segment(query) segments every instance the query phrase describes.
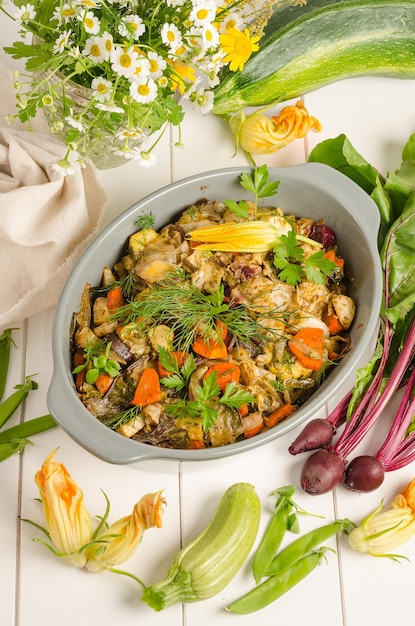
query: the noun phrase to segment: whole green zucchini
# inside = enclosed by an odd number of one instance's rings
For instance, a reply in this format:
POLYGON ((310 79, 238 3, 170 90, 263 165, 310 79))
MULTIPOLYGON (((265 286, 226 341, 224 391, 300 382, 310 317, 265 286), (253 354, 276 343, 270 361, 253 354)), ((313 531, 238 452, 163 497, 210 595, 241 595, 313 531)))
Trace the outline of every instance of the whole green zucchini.
POLYGON ((241 72, 231 72, 225 68, 215 92, 213 112, 226 118, 247 106, 262 106, 295 98, 335 81, 353 76, 372 75, 411 79, 415 78, 415 0, 308 0, 305 6, 286 4, 280 6, 276 3, 272 15, 267 24, 260 42, 260 49, 250 57, 241 72))
POLYGON ((223 495, 213 518, 205 529, 176 555, 165 578, 159 582, 145 588, 141 599, 157 611, 177 602, 190 602, 210 598, 223 590, 236 574, 248 557, 258 531, 261 509, 260 500, 253 486, 248 483, 241 482, 230 486, 223 495))

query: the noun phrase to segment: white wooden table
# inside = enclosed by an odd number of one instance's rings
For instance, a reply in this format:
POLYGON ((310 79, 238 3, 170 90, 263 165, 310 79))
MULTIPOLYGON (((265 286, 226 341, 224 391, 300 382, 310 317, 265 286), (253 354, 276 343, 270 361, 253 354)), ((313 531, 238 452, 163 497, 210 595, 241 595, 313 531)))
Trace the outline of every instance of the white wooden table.
MULTIPOLYGON (((263 626, 279 623, 294 626, 385 626, 413 619, 412 597, 415 577, 415 538, 401 550, 410 560, 401 564, 352 552, 344 538, 327 543, 337 550, 305 581, 259 614, 237 617, 224 611, 224 606, 253 585, 249 561, 223 593, 207 601, 173 606, 158 614, 140 601, 140 588, 132 580, 109 573, 93 574, 69 566, 32 539, 38 534, 33 527, 20 521, 21 517, 44 523, 34 476, 49 452, 58 447, 57 459, 63 462, 84 491, 86 504, 93 515, 101 515, 106 507, 101 489, 111 500, 110 522, 129 513, 134 503, 147 492, 164 489, 167 503, 162 529, 149 529, 136 553, 124 566, 149 584, 163 577, 174 554, 209 522, 224 490, 235 481, 253 482, 264 504, 260 535, 274 506, 270 491, 292 482, 297 488, 296 501, 307 511, 324 516, 324 524, 338 517, 348 517, 358 522, 377 506, 383 496, 388 502, 415 474, 415 464, 388 476, 380 489, 372 494, 358 495, 339 487, 335 493, 313 498, 302 492, 298 482, 302 459, 290 456, 287 451, 295 432, 259 449, 224 460, 196 463, 147 461, 129 466, 114 466, 99 460, 71 440, 59 427, 33 438, 35 446, 28 446, 24 453, 0 464, 1 503, 0 508, 0 616, 2 626, 107 626, 166 625, 172 626, 253 625, 259 618, 263 626)), ((322 139, 345 133, 363 156, 383 172, 400 166, 402 147, 415 128, 415 82, 373 78, 342 81, 303 98, 309 112, 320 120, 324 129, 265 159, 270 166, 287 166, 304 162, 311 148, 322 139)), ((201 117, 189 110, 183 126, 184 149, 174 149, 175 135, 165 137, 157 149, 158 166, 147 171, 130 162, 117 169, 98 173, 108 197, 103 226, 135 201, 162 186, 192 174, 221 167, 247 164, 242 155, 233 156, 233 140, 226 126, 216 117, 201 117)), ((10 425, 47 413, 46 394, 52 373, 51 332, 54 310, 18 322, 15 337, 18 348, 13 350, 7 393, 27 375, 37 372, 38 391, 32 393, 10 425)), ((0 45, 10 44, 16 34, 7 19, 0 15, 0 45)), ((322 519, 310 516, 300 518, 302 533, 323 523, 322 519)), ((0 60, 14 68, 13 61, 0 52, 0 60)))

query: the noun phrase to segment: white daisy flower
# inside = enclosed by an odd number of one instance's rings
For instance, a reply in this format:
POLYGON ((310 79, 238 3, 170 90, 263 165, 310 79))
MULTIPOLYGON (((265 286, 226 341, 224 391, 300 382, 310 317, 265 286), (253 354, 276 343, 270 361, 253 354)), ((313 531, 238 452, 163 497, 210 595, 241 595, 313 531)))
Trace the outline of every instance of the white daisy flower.
POLYGON ((125 157, 126 160, 132 159, 134 156, 133 149, 128 146, 129 145, 125 145, 113 151, 115 155, 125 157))
POLYGON ((143 141, 146 137, 144 133, 141 129, 121 129, 116 135, 117 139, 124 140, 126 140, 143 141))
POLYGON ((216 3, 212 0, 200 0, 195 3, 189 15, 189 18, 196 26, 201 27, 211 23, 214 19, 216 14, 216 3))
POLYGON ((109 60, 112 52, 114 48, 113 38, 112 34, 106 31, 101 35, 102 41, 102 46, 105 51, 106 57, 105 55, 105 60, 109 60))
POLYGON ((166 88, 169 84, 168 78, 166 76, 162 75, 157 81, 160 87, 162 88, 166 88))
POLYGON ((198 108, 202 115, 208 114, 211 110, 213 106, 214 100, 214 93, 211 91, 205 90, 201 88, 197 90, 197 92, 192 94, 191 99, 192 103, 198 108))
POLYGON ((143 56, 139 56, 133 77, 134 80, 139 78, 144 80, 148 79, 150 70, 150 63, 149 59, 143 56))
POLYGON ((133 47, 127 47, 115 46, 110 55, 111 67, 119 76, 123 76, 130 79, 135 73, 139 60, 139 56, 137 51, 135 51, 133 47))
POLYGON ((220 32, 224 32, 230 28, 236 28, 239 30, 243 30, 246 24, 246 22, 242 20, 241 16, 238 12, 230 10, 225 17, 223 17, 219 25, 220 32))
POLYGON ((107 102, 112 98, 113 87, 112 82, 101 77, 99 77, 92 80, 91 86, 94 91, 93 96, 100 102, 107 102))
POLYGON ((73 116, 73 111, 71 107, 70 110, 70 115, 66 116, 65 119, 68 125, 77 130, 81 132, 85 132, 85 128, 81 122, 73 116))
POLYGON ((112 103, 112 104, 97 103, 96 105, 95 105, 97 109, 107 112, 124 114, 124 109, 112 103))
POLYGON ((186 1, 187 0, 166 0, 166 4, 171 7, 180 7, 184 5, 186 1))
POLYGON ((142 150, 136 147, 132 149, 133 154, 133 158, 138 161, 138 164, 143 167, 148 168, 155 166, 157 162, 157 159, 154 153, 142 150))
POLYGON ((213 24, 209 24, 204 26, 201 32, 202 39, 205 50, 209 50, 217 48, 219 44, 219 32, 213 24))
POLYGON ((75 174, 75 170, 71 163, 66 159, 60 159, 60 160, 52 164, 52 169, 58 173, 64 176, 71 175, 75 174))
POLYGON ((63 22, 67 23, 76 16, 79 12, 76 6, 71 5, 67 3, 65 3, 61 6, 56 7, 54 12, 52 16, 52 20, 57 20, 60 27, 63 22))
POLYGON ((31 4, 22 5, 15 16, 16 21, 19 25, 35 19, 36 15, 35 6, 31 4))
POLYGON ((174 52, 178 47, 182 45, 182 36, 178 28, 174 24, 170 23, 165 23, 162 28, 161 33, 161 38, 164 44, 168 46, 174 52))
POLYGON ((132 36, 135 41, 138 41, 140 37, 145 33, 146 27, 141 17, 134 15, 124 16, 121 23, 118 27, 119 34, 123 37, 128 37, 132 36))
POLYGON ((153 79, 141 78, 134 78, 130 86, 130 94, 134 100, 142 104, 146 104, 152 102, 156 98, 157 94, 157 85, 153 79))
POLYGON ((91 9, 92 8, 100 8, 100 3, 95 1, 96 0, 78 0, 78 4, 83 7, 91 9))
POLYGON ((98 18, 94 14, 92 11, 88 11, 79 17, 79 19, 82 23, 86 32, 93 35, 98 35, 100 28, 100 22, 98 18))
POLYGON ((97 36, 92 36, 87 39, 83 54, 93 60, 97 63, 103 62, 108 56, 104 47, 102 38, 97 36))
POLYGON ((53 47, 53 51, 56 53, 62 53, 65 48, 65 47, 69 45, 69 42, 72 31, 68 30, 62 32, 58 38, 57 38, 53 47))
POLYGON ((162 76, 163 72, 167 65, 166 61, 159 55, 155 52, 152 51, 148 53, 149 67, 149 77, 154 79, 158 79, 162 76))

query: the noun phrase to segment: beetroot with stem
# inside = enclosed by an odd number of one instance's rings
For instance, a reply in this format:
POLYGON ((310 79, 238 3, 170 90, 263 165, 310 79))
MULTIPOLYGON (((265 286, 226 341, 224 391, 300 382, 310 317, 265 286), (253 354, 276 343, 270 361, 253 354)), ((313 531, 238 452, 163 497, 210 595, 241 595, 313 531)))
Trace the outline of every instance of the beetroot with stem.
POLYGON ((396 470, 415 460, 415 431, 409 432, 408 430, 415 416, 415 397, 413 397, 415 381, 415 367, 413 367, 393 421, 384 441, 378 450, 373 456, 363 455, 356 457, 347 465, 344 483, 351 491, 365 492, 372 491, 381 485, 384 479, 385 472, 396 470))
POLYGON ((330 491, 343 480, 345 471, 345 465, 342 459, 336 454, 328 449, 320 449, 312 454, 306 461, 303 467, 301 475, 301 485, 304 491, 311 495, 321 495, 330 491))
MULTIPOLYGON (((415 230, 415 171, 413 155, 415 151, 415 132, 403 148, 401 168, 384 177, 356 152, 344 136, 323 142, 310 155, 310 160, 320 161, 339 169, 339 162, 342 169, 373 197, 379 208, 381 223, 378 240, 378 245, 383 273, 383 299, 380 314, 380 330, 377 346, 370 362, 358 371, 357 378, 347 410, 345 426, 336 443, 324 452, 338 457, 339 462, 345 463, 353 451, 362 441, 381 416, 389 402, 399 388, 406 383, 404 406, 400 405, 387 438, 372 461, 365 457, 355 458, 345 473, 346 485, 355 490, 362 490, 375 487, 382 479, 382 471, 390 471, 403 466, 415 459, 415 428, 411 422, 415 412, 413 361, 415 353, 415 256, 414 252, 415 230), (372 473, 371 481, 364 480, 369 466, 372 473)), ((320 473, 325 468, 315 453, 306 462, 305 486, 309 485, 308 477, 315 474, 314 461, 320 473)), ((335 477, 318 477, 321 484, 338 484, 338 471, 335 477)), ((319 493, 317 484, 314 493, 319 493)))
POLYGON ((297 436, 288 449, 289 453, 293 455, 326 447, 330 444, 338 428, 345 422, 346 416, 346 411, 351 398, 351 391, 332 412, 326 419, 318 418, 313 419, 307 423, 297 436))

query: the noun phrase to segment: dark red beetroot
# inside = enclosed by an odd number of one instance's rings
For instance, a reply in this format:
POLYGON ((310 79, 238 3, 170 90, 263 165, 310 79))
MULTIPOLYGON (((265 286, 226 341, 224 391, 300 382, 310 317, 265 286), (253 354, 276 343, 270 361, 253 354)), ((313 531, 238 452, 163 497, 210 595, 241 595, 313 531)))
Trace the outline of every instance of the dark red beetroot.
POLYGON ((333 230, 327 226, 322 222, 318 222, 313 225, 312 230, 310 234, 310 238, 320 243, 325 249, 331 246, 334 246, 336 241, 336 236, 333 230))
POLYGON ((308 451, 319 449, 329 445, 332 440, 334 433, 334 427, 325 419, 316 418, 307 423, 303 429, 289 447, 288 450, 290 454, 294 455, 308 451))
POLYGON ((345 475, 344 484, 349 490, 360 492, 369 492, 375 490, 383 483, 385 472, 382 464, 375 456, 365 455, 361 455, 353 459, 347 467, 345 475))
POLYGON ((321 449, 312 454, 306 461, 303 467, 301 475, 301 485, 304 491, 311 495, 321 495, 332 490, 335 486, 343 481, 345 473, 345 466, 343 460, 335 453, 327 449, 321 449))

